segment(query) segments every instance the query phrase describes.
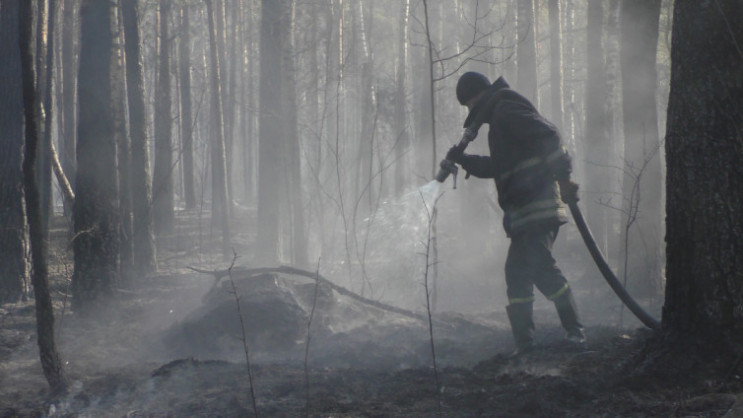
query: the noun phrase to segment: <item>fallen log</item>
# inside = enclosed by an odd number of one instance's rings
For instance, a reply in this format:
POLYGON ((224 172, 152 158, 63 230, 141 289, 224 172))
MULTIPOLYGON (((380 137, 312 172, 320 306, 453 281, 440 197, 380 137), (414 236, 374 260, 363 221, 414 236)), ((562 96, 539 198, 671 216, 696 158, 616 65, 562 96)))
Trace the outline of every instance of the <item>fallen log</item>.
POLYGON ((424 315, 408 310, 383 303, 366 298, 341 286, 334 283, 317 273, 289 266, 268 267, 256 268, 246 268, 238 266, 231 269, 215 270, 205 270, 189 266, 188 268, 193 271, 214 276, 215 280, 212 290, 223 278, 232 275, 237 275, 250 277, 264 274, 279 273, 287 274, 305 277, 311 279, 328 286, 340 294, 348 297, 367 305, 415 319, 423 321, 429 320, 424 315))

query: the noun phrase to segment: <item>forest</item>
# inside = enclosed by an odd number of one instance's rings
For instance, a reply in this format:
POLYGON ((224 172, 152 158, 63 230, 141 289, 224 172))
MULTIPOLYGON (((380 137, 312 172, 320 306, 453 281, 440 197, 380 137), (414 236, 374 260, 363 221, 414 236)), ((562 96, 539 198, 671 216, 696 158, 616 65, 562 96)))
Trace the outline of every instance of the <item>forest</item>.
MULTIPOLYGON (((0 417, 155 417, 164 416, 373 417, 656 416, 743 417, 743 25, 743 1, 723 0, 0 0, 0 417), (522 301, 511 294, 517 238, 501 181, 522 165, 492 181, 476 178, 451 151, 495 158, 493 132, 517 135, 493 123, 474 131, 458 83, 474 71, 491 83, 506 82, 556 133, 572 165, 571 180, 578 185, 577 200, 562 198, 567 221, 546 246, 570 285, 551 296, 531 277, 539 292, 528 300, 534 345, 523 351, 511 308, 522 301), (558 300, 567 288, 586 340, 571 343, 558 300)), ((528 261, 516 267, 541 272, 528 261)))

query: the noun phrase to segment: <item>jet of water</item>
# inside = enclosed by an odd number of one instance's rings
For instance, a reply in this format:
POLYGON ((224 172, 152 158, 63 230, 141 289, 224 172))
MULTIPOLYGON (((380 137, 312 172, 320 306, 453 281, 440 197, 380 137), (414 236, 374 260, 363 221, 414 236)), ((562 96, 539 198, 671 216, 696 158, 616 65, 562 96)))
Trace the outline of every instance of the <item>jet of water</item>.
POLYGON ((439 196, 441 183, 436 180, 433 180, 428 183, 420 187, 417 192, 423 199, 426 205, 430 208, 432 207, 436 199, 439 196))

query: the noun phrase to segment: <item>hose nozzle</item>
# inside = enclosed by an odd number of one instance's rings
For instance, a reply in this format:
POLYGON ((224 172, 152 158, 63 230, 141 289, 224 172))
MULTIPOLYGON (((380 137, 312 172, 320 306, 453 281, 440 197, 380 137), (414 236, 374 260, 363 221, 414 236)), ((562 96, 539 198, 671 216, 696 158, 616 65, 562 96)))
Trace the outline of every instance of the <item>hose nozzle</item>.
POLYGON ((476 127, 467 127, 459 143, 451 148, 447 154, 447 158, 443 159, 440 163, 440 169, 436 175, 435 178, 438 182, 443 183, 449 175, 453 175, 453 188, 456 189, 458 169, 454 161, 462 155, 470 142, 472 142, 477 136, 479 125, 476 127))
POLYGON ((453 175, 454 189, 456 189, 456 183, 458 171, 458 167, 456 165, 453 161, 447 159, 443 159, 440 163, 440 168, 435 178, 438 182, 443 183, 447 179, 449 175, 453 175))

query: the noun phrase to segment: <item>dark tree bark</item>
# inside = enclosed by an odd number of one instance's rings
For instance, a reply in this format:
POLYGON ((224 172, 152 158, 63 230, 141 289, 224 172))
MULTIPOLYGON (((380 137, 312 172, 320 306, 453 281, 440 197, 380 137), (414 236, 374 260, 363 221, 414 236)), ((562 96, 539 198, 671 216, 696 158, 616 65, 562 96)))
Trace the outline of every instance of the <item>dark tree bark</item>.
POLYGON ((77 152, 76 197, 74 211, 74 232, 73 245, 75 269, 72 279, 73 309, 86 315, 104 304, 106 297, 110 295, 118 273, 119 237, 118 188, 116 150, 111 104, 111 81, 110 62, 112 50, 112 34, 110 22, 110 3, 96 0, 83 0, 81 7, 81 40, 78 90, 79 106, 77 152))
POLYGON ((28 264, 26 258, 26 224, 23 205, 23 176, 21 167, 23 143, 23 93, 20 81, 22 76, 21 56, 19 46, 19 4, 21 0, 3 1, 0 10, 0 96, 0 145, 3 149, 0 153, 0 304, 17 301, 25 294, 25 285, 28 275, 28 264))
POLYGON ((713 2, 677 1, 674 8, 671 59, 671 79, 665 148, 667 153, 667 228, 666 299, 663 311, 663 326, 666 331, 695 334, 699 337, 723 333, 739 337, 743 334, 743 166, 740 159, 743 154, 743 53, 742 49, 743 26, 734 23, 735 16, 743 16, 743 3, 737 0, 718 0, 713 2))
POLYGON ((186 207, 190 209, 195 208, 196 204, 194 181, 193 124, 191 100, 191 75, 190 52, 190 24, 188 4, 181 5, 181 23, 179 49, 179 68, 181 85, 180 86, 182 148, 183 162, 183 180, 184 194, 186 207))
POLYGON ((131 144, 131 175, 133 230, 132 234, 134 266, 135 272, 139 274, 153 273, 156 269, 156 248, 154 242, 154 232, 151 208, 152 196, 150 181, 148 137, 146 126, 143 73, 142 56, 140 50, 139 23, 138 25, 139 7, 138 0, 123 0, 121 6, 125 37, 125 43, 127 90, 131 144))
POLYGON ((621 243, 631 249, 628 253, 626 273, 630 286, 640 286, 644 293, 654 295, 661 290, 662 276, 663 216, 661 157, 656 102, 657 81, 656 60, 661 0, 626 0, 621 3, 620 25, 621 37, 621 50, 623 121, 625 143, 623 193, 625 218, 621 243))
POLYGON ((536 50, 535 17, 534 0, 516 0, 518 5, 517 28, 517 35, 518 39, 517 48, 517 61, 518 73, 516 85, 516 90, 529 99, 534 105, 538 107, 538 95, 536 50))
POLYGON ((158 236, 172 233, 174 228, 174 196, 173 173, 172 123, 171 108, 170 63, 169 45, 170 43, 168 27, 171 4, 171 0, 160 0, 159 21, 158 79, 156 88, 157 92, 155 100, 155 148, 153 186, 153 215, 155 231, 158 236))
POLYGON ((280 180, 283 176, 281 150, 281 129, 282 119, 279 99, 281 59, 277 51, 280 51, 280 32, 281 2, 274 0, 262 0, 261 38, 260 43, 260 100, 258 194, 258 260, 264 264, 275 264, 279 258, 279 214, 280 180))
POLYGON ((212 222, 214 226, 219 227, 222 233, 222 248, 225 259, 229 259, 231 254, 228 204, 229 200, 227 192, 225 147, 224 142, 224 130, 222 108, 219 58, 218 57, 216 26, 214 8, 211 0, 206 0, 208 20, 210 53, 209 79, 211 103, 210 123, 212 178, 212 222))
POLYGON ((47 381, 54 392, 66 391, 67 383, 54 339, 54 323, 53 308, 48 286, 47 251, 44 230, 40 195, 35 172, 36 156, 38 152, 39 139, 36 115, 36 102, 34 57, 31 42, 33 38, 33 15, 34 3, 27 1, 21 1, 20 13, 18 17, 20 22, 20 45, 22 66, 23 102, 26 140, 22 171, 23 171, 26 211, 28 217, 33 268, 32 280, 34 288, 37 329, 37 340, 42 368, 47 381))

